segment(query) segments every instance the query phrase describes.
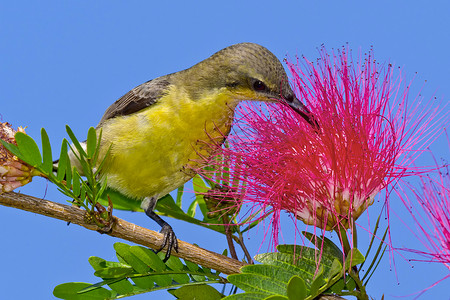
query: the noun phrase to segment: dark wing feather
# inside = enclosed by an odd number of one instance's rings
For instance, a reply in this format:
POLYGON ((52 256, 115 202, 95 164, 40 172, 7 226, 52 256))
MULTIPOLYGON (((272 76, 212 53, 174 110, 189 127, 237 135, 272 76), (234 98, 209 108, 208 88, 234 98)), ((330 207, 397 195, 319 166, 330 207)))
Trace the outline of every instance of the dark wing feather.
POLYGON ((148 81, 134 88, 112 104, 105 112, 98 126, 99 127, 107 120, 119 116, 125 116, 137 112, 154 104, 155 104, 167 89, 170 84, 168 75, 148 81))

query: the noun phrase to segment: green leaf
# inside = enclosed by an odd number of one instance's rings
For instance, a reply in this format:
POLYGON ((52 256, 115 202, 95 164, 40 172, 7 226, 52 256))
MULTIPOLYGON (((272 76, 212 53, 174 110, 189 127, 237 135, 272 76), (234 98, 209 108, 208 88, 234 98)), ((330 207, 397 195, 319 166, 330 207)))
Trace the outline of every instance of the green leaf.
POLYGON ((282 295, 286 295, 286 285, 282 282, 275 279, 277 278, 272 278, 260 275, 261 274, 252 274, 243 273, 239 274, 233 274, 228 276, 227 279, 233 284, 244 291, 249 292, 266 293, 267 296, 277 294, 282 295))
MULTIPOLYGON (((191 272, 200 272, 202 271, 200 267, 196 264, 190 261, 186 260, 185 259, 185 263, 188 268, 191 272)), ((205 281, 205 276, 195 275, 191 275, 195 281, 205 281)))
POLYGON ((72 283, 67 283, 61 284, 55 287, 53 291, 53 295, 58 298, 62 299, 73 300, 82 300, 86 299, 95 300, 101 300, 108 299, 112 297, 111 291, 104 288, 98 288, 94 290, 90 291, 86 293, 80 294, 78 292, 92 285, 88 283, 74 282, 70 282, 72 283))
MULTIPOLYGON (((150 249, 139 246, 130 246, 130 252, 136 256, 148 266, 152 269, 157 272, 162 272, 168 269, 167 267, 157 254, 156 254, 150 249)), ((169 275, 151 275, 151 280, 155 282, 158 286, 163 287, 171 285, 172 281, 172 277, 169 275)))
POLYGON ((96 150, 97 142, 97 135, 95 129, 92 127, 90 127, 88 131, 87 139, 86 144, 86 148, 87 156, 89 159, 93 158, 94 155, 96 150))
POLYGON ((53 165, 52 152, 50 143, 49 138, 44 128, 41 129, 42 150, 43 162, 41 166, 41 171, 48 175, 48 174, 52 174, 53 170, 53 165))
POLYGON ((142 208, 140 208, 141 201, 138 201, 134 199, 127 197, 124 195, 116 191, 109 188, 106 188, 106 189, 99 200, 99 201, 102 205, 107 206, 109 202, 108 201, 108 195, 114 204, 114 210, 121 210, 138 211, 143 212, 142 208))
POLYGON ((219 276, 220 272, 216 271, 217 272, 212 273, 212 270, 210 268, 204 267, 200 269, 205 273, 205 276, 207 276, 209 280, 213 280, 219 278, 219 276))
POLYGON ((206 185, 201 176, 197 175, 193 177, 193 184, 194 192, 197 194, 207 193, 210 188, 206 186, 206 185))
POLYGON ((327 290, 331 292, 331 293, 335 293, 339 294, 340 293, 344 290, 345 286, 345 282, 343 278, 341 278, 333 285, 327 290))
POLYGON ((139 246, 131 246, 130 248, 130 252, 136 256, 152 269, 159 272, 167 269, 167 267, 157 254, 156 254, 151 250, 150 249, 139 246))
POLYGON ((111 289, 118 293, 118 294, 125 295, 132 293, 134 288, 132 284, 126 278, 119 281, 108 285, 111 289))
POLYGON ((287 300, 290 298, 283 296, 277 295, 274 295, 264 298, 264 300, 287 300))
POLYGON ((80 194, 81 187, 80 185, 81 177, 75 168, 73 170, 73 177, 72 190, 74 194, 74 195, 78 197, 80 194))
POLYGON ((150 275, 149 276, 135 277, 130 278, 136 285, 137 286, 141 288, 146 290, 150 290, 155 288, 155 284, 153 278, 155 276, 150 275))
MULTIPOLYGON (((96 147, 94 153, 95 154, 93 158, 92 159, 95 165, 96 164, 100 153, 100 149, 103 132, 101 127, 98 132, 95 133, 98 133, 96 147)), ((111 145, 110 145, 105 155, 105 156, 100 163, 97 169, 97 172, 99 172, 102 168, 106 160, 106 158, 109 154, 110 153, 111 145)), ((97 176, 98 174, 96 173, 95 175, 97 176)))
POLYGON ((17 146, 13 144, 11 144, 1 139, 0 138, 0 143, 10 152, 16 156, 23 160, 22 157, 22 155, 19 150, 17 146))
POLYGON ((216 225, 208 225, 204 224, 204 222, 197 219, 191 217, 185 213, 176 205, 174 200, 170 195, 166 195, 166 196, 158 200, 157 204, 156 209, 161 215, 170 217, 181 220, 204 227, 214 230, 221 233, 224 233, 224 226, 216 225))
MULTIPOLYGON (((171 257, 167 260, 166 264, 171 270, 176 271, 182 271, 187 272, 184 270, 184 266, 183 264, 179 258, 174 256, 169 256, 171 257)), ((186 274, 171 274, 172 279, 180 284, 188 283, 190 280, 188 275, 186 274)), ((160 252, 159 255, 164 256, 165 256, 165 253, 160 252)))
MULTIPOLYGON (((106 177, 101 183, 100 189, 99 189, 97 194, 96 196, 95 203, 99 202, 101 196, 105 194, 104 193, 107 188, 107 184, 106 177)), ((108 201, 108 205, 109 207, 109 203, 108 201)))
POLYGON ((114 244, 114 248, 116 251, 116 255, 121 257, 125 262, 133 268, 135 272, 141 274, 145 274, 149 272, 150 271, 150 267, 141 260, 130 251, 131 246, 123 243, 118 242, 114 244))
POLYGON ((94 275, 98 277, 105 278, 117 278, 126 277, 132 274, 133 274, 133 269, 130 267, 110 267, 101 269, 95 271, 94 275))
POLYGON ((24 161, 30 165, 34 167, 38 167, 42 163, 42 159, 40 151, 35 141, 29 136, 21 132, 17 132, 15 135, 15 139, 17 143, 18 148, 21 154, 24 161))
POLYGON ((347 277, 346 288, 347 290, 351 291, 355 290, 357 285, 356 284, 355 280, 351 277, 349 276, 347 277))
POLYGON ((122 279, 106 279, 108 280, 104 280, 90 286, 81 290, 77 293, 82 294, 83 294, 96 289, 103 286, 113 284, 119 281, 124 280, 122 279))
MULTIPOLYGON (((91 174, 88 163, 85 156, 80 156, 76 148, 73 147, 73 143, 72 145, 69 144, 70 151, 74 158, 75 158, 77 162, 76 169, 82 169, 80 170, 84 175, 91 174)), ((86 179, 88 180, 92 178, 88 177, 86 179)), ((75 167, 72 168, 75 169, 75 167)))
POLYGON ((64 138, 61 147, 60 155, 58 164, 57 173, 57 180, 61 182, 64 178, 67 171, 67 170, 71 170, 70 161, 69 161, 67 144, 67 140, 65 139, 64 138))
POLYGON ((178 207, 182 208, 182 198, 184 190, 184 185, 181 186, 177 189, 176 204, 178 207))
POLYGON ((193 218, 195 217, 196 210, 198 203, 195 199, 190 205, 186 213, 188 215, 193 218))
POLYGON ((323 269, 322 266, 317 275, 316 275, 314 280, 311 285, 310 290, 310 295, 314 296, 318 295, 318 292, 320 288, 326 284, 326 283, 323 276, 323 269))
POLYGON ((261 300, 271 296, 265 293, 261 293, 251 292, 252 293, 246 293, 230 295, 222 299, 225 300, 261 300))
POLYGON ((195 193, 195 200, 198 204, 204 218, 204 219, 208 219, 207 213, 209 212, 209 211, 206 205, 203 194, 207 192, 208 192, 209 188, 206 185, 202 178, 198 175, 196 175, 193 179, 193 185, 195 193))
POLYGON ((196 285, 184 286, 178 289, 168 291, 172 294, 178 299, 183 300, 219 300, 224 296, 214 288, 208 285, 201 284, 203 285, 196 285))
POLYGON ((301 232, 311 243, 315 244, 315 245, 318 250, 322 250, 322 252, 335 257, 341 261, 342 262, 344 256, 343 253, 339 247, 329 239, 328 238, 324 236, 320 237, 306 231, 301 232))
POLYGON ((99 257, 94 256, 90 256, 92 257, 89 257, 88 261, 95 271, 102 269, 107 267, 107 261, 99 257))
POLYGON ((287 295, 289 300, 301 300, 305 299, 307 295, 307 291, 305 282, 301 277, 297 276, 293 276, 289 282, 287 288, 287 295))
POLYGON ((85 189, 84 184, 81 188, 79 197, 75 202, 77 202, 79 198, 79 202, 80 201, 83 201, 84 198, 85 200, 87 196, 86 193, 87 195, 86 187, 85 189))
MULTIPOLYGON (((316 261, 318 257, 318 250, 312 248, 292 245, 278 245, 277 249, 281 252, 275 253, 267 253, 256 255, 255 259, 261 263, 280 266, 299 275, 305 282, 307 287, 310 287, 314 279, 314 274, 316 274, 318 266, 316 261)), ((323 268, 325 277, 328 277, 333 261, 335 258, 324 253, 322 253, 320 264, 323 268)))
POLYGON ((338 259, 335 259, 332 264, 331 267, 329 274, 327 278, 327 280, 331 279, 333 276, 339 273, 341 273, 342 269, 342 265, 338 259))
POLYGON ((346 269, 350 269, 349 268, 360 264, 364 262, 365 258, 364 257, 358 249, 354 248, 353 248, 350 253, 346 258, 345 263, 346 269))
MULTIPOLYGON (((66 161, 65 166, 66 164, 65 176, 66 182, 66 186, 70 188, 72 184, 72 180, 73 176, 72 175, 73 173, 71 163, 68 154, 67 150, 66 153, 61 156, 61 157, 65 156, 66 157, 66 161)), ((67 149, 68 141, 64 139, 63 142, 65 141, 66 151, 67 149)))
POLYGON ((244 273, 258 274, 270 278, 276 278, 276 280, 281 282, 287 286, 288 283, 292 276, 297 275, 297 273, 287 269, 280 266, 276 266, 263 264, 255 264, 253 265, 247 265, 241 268, 241 271, 244 273))
MULTIPOLYGON (((71 129, 67 124, 66 126, 66 132, 68 133, 70 140, 71 138, 72 143, 75 147, 80 157, 86 157, 87 155, 85 151, 81 145, 71 129)), ((81 160, 80 163, 82 162, 81 160)))

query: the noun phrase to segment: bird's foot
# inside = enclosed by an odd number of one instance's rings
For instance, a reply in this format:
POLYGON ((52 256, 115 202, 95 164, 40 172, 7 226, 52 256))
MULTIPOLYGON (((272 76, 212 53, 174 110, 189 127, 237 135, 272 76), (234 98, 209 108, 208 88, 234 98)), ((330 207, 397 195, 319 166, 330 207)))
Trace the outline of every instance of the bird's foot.
POLYGON ((158 198, 156 197, 148 197, 142 202, 141 206, 144 210, 148 217, 149 217, 160 225, 161 229, 160 233, 164 235, 163 241, 161 246, 155 253, 162 251, 167 245, 167 251, 165 255, 164 262, 166 262, 169 258, 173 249, 178 253, 178 242, 175 234, 171 226, 153 211, 156 205, 158 198))
POLYGON ((163 242, 159 250, 156 251, 156 253, 160 252, 162 250, 167 246, 167 251, 165 257, 163 261, 166 262, 169 258, 171 254, 173 248, 177 253, 178 251, 178 241, 174 232, 172 228, 169 224, 165 223, 162 227, 161 231, 159 232, 164 235, 163 242))

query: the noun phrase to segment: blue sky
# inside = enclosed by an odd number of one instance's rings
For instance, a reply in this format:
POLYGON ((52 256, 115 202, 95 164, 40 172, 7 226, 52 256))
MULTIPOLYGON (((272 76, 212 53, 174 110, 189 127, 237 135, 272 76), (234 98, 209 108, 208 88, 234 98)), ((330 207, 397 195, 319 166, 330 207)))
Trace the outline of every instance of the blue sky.
MULTIPOLYGON (((65 134, 64 124, 69 124, 78 136, 83 137, 90 126, 95 126, 108 106, 130 89, 150 79, 187 68, 226 46, 240 42, 255 42, 265 46, 281 59, 287 54, 303 54, 312 60, 318 56, 317 47, 324 43, 328 48, 337 48, 347 43, 354 50, 366 50, 373 45, 376 58, 402 67, 406 80, 415 79, 411 93, 412 97, 420 91, 426 99, 435 96, 446 104, 450 96, 450 34, 449 3, 445 1, 347 1, 174 1, 43 1, 3 1, 0 7, 0 112, 2 120, 17 126, 28 126, 27 133, 38 139, 40 127, 46 128, 56 150, 65 134)), ((119 240, 73 225, 68 226, 63 222, 27 212, 0 206, 0 216, 2 269, 0 273, 1 299, 51 299, 53 287, 61 283, 72 281, 92 282, 96 280, 86 259, 93 255, 114 260, 113 243, 119 240)), ((383 292, 386 299, 409 294, 425 288, 449 272, 440 265, 410 263, 397 256, 395 272, 388 259, 384 260, 369 286, 369 294, 379 300, 383 292)), ((225 239, 200 228, 169 220, 181 239, 221 253, 226 246, 225 239)), ((37 178, 20 192, 63 203, 66 199, 43 180, 37 178)), ((401 246, 415 246, 414 237, 395 219, 392 224, 393 239, 401 246)), ((119 217, 152 229, 158 228, 142 213, 118 212, 119 217)), ((423 299, 450 299, 449 279, 429 291, 423 299)), ((442 136, 431 147, 437 157, 449 160, 448 145, 442 136)), ((262 240, 261 231, 255 232, 249 240, 253 254, 257 252, 262 240)), ((173 299, 165 292, 135 296, 134 299, 173 299)), ((283 231, 287 242, 293 242, 293 237, 283 231)), ((375 216, 379 209, 375 203, 371 215, 375 216)), ((431 164, 426 158, 421 162, 431 164)))

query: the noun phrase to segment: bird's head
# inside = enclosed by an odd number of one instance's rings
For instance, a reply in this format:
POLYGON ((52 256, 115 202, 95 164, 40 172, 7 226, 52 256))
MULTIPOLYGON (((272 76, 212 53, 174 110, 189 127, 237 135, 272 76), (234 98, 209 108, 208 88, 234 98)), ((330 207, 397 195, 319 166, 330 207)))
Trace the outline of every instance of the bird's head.
POLYGON ((201 84, 206 90, 219 89, 223 89, 232 94, 235 99, 240 100, 275 101, 280 100, 291 107, 305 119, 309 123, 314 126, 318 126, 310 112, 297 98, 291 88, 284 67, 274 54, 264 47, 260 45, 252 43, 241 43, 233 45, 221 50, 202 62, 189 69, 195 76, 191 77, 194 85, 201 84))

